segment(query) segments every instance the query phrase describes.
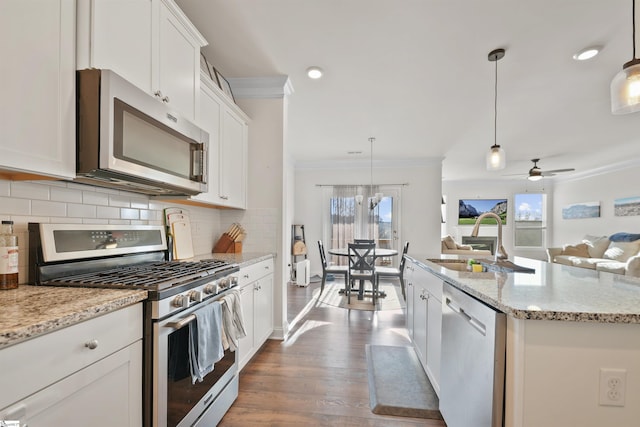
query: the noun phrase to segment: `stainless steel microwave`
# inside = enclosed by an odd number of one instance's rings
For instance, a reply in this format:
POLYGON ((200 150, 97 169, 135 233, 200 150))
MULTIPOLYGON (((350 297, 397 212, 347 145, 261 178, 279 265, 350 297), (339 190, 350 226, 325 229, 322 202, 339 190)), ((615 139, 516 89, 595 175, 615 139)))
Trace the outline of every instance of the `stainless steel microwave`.
POLYGON ((77 158, 76 181, 101 186, 111 187, 151 195, 178 196, 193 195, 207 191, 207 167, 208 133, 174 111, 165 103, 135 86, 111 70, 101 69, 77 70, 77 158))

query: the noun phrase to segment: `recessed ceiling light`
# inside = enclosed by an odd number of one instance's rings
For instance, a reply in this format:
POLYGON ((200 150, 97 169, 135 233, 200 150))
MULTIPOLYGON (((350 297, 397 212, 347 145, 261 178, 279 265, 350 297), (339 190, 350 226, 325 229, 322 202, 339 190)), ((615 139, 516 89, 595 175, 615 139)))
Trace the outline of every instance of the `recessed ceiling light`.
POLYGON ((316 66, 312 66, 307 69, 307 74, 309 78, 313 79, 317 79, 321 78, 323 74, 322 69, 316 66))
POLYGON ((581 50, 573 55, 573 59, 575 60, 582 61, 590 59, 596 56, 599 52, 601 48, 597 46, 593 46, 581 50))

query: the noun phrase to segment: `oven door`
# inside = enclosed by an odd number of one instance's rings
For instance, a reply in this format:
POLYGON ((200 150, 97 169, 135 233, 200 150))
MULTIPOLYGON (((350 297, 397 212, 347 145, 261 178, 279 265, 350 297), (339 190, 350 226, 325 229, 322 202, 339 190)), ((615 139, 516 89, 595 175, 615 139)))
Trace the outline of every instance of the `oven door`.
POLYGON ((191 426, 202 418, 220 420, 237 396, 238 377, 237 353, 225 350, 223 358, 215 364, 214 370, 205 376, 203 381, 193 384, 190 373, 188 344, 189 340, 189 324, 195 317, 192 312, 220 298, 206 301, 167 319, 153 324, 154 332, 153 379, 153 427, 162 427, 191 426))

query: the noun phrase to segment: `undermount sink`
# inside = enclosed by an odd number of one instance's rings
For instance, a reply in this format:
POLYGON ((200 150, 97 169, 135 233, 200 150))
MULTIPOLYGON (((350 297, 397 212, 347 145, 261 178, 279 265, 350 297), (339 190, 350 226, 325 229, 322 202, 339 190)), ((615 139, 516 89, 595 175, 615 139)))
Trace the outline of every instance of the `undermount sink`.
POLYGON ((467 266, 467 260, 454 260, 432 259, 428 259, 428 261, 432 262, 441 266, 448 269, 458 271, 468 271, 467 266))
MULTIPOLYGON (((512 272, 525 273, 535 273, 534 269, 517 265, 512 262, 507 260, 503 260, 477 259, 476 262, 480 263, 485 269, 485 271, 492 272, 501 272, 508 273, 512 272)), ((468 260, 438 259, 429 259, 427 260, 450 270, 459 271, 468 271, 467 264, 468 260)))

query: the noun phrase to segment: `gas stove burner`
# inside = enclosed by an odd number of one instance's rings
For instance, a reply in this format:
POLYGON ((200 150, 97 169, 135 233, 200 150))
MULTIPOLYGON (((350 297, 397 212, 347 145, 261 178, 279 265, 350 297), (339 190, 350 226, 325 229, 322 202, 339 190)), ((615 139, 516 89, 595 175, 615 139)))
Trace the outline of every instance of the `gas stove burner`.
POLYGON ((111 287, 117 288, 124 287, 134 287, 141 289, 154 290, 158 291, 192 282, 205 277, 216 275, 231 270, 238 266, 219 260, 201 260, 203 261, 185 262, 174 261, 164 262, 157 262, 116 268, 100 271, 66 276, 50 280, 41 284, 47 285, 66 286, 111 287))

